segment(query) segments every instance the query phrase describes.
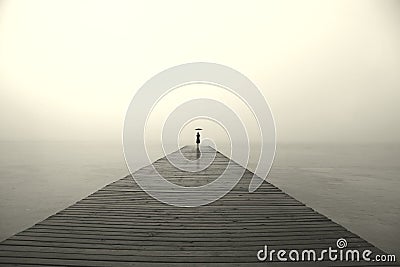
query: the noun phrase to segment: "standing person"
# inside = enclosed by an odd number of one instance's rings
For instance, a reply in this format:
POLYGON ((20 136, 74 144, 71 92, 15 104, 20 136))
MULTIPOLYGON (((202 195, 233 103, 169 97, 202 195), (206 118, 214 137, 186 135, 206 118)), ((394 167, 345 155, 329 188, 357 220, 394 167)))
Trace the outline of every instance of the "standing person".
POLYGON ((200 143, 200 134, 198 131, 196 135, 197 139, 196 137, 196 143, 198 147, 200 143))

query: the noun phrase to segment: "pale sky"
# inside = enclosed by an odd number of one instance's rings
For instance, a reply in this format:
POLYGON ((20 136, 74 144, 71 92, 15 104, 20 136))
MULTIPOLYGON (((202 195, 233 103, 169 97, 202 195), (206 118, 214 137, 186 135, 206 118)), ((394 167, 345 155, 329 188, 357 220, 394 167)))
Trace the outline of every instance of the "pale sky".
POLYGON ((198 61, 214 62, 230 66, 250 78, 260 89, 270 105, 276 122, 278 142, 400 142, 400 1, 377 0, 335 1, 107 1, 0 1, 0 140, 121 140, 124 115, 135 91, 152 76, 165 69, 180 64, 198 61))

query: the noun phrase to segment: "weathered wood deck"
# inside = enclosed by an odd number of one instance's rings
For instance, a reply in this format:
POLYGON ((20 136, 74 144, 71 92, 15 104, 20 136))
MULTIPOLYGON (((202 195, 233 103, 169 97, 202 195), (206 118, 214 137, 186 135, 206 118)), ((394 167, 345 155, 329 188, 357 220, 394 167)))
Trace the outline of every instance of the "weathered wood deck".
MULTIPOLYGON (((266 245, 271 249, 326 249, 330 247, 336 248, 336 239, 346 237, 348 248, 369 249, 377 253, 384 253, 371 244, 266 182, 255 193, 248 193, 248 186, 252 173, 247 170, 243 177, 234 189, 221 199, 209 205, 193 208, 182 208, 166 205, 150 197, 138 187, 130 175, 113 183, 39 223, 6 240, 0 244, 0 265, 16 266, 152 266, 164 264, 170 266, 204 266, 208 265, 229 266, 275 265, 284 266, 290 264, 282 262, 258 262, 256 253, 266 245)), ((215 160, 209 168, 198 173, 183 172, 170 165, 166 158, 158 160, 152 164, 173 183, 189 186, 202 185, 213 180, 223 171, 229 160, 218 152, 215 160)), ((324 262, 327 266, 367 265, 366 262, 324 262)), ((189 158, 196 158, 195 147, 184 147, 181 152, 189 158)), ((147 175, 152 168, 146 167, 138 171, 133 175, 147 175)), ((235 168, 242 169, 236 163, 235 168)))

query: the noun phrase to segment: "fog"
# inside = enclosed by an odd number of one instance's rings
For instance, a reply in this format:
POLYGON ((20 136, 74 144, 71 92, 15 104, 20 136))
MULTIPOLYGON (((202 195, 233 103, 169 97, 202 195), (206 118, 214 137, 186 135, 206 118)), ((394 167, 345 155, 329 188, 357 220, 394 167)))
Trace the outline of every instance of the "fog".
MULTIPOLYGON (((204 1, 198 2, 176 1, 0 1, 0 140, 96 140, 121 141, 124 114, 136 90, 155 74, 169 67, 187 62, 204 61, 219 63, 232 67, 247 76, 259 87, 269 104, 275 119, 278 142, 400 142, 400 78, 400 3, 396 1, 217 1, 204 1)), ((170 106, 176 102, 170 98, 165 105, 170 106)), ((156 114, 152 123, 158 124, 156 114)), ((213 130, 206 133, 212 136, 213 130)))

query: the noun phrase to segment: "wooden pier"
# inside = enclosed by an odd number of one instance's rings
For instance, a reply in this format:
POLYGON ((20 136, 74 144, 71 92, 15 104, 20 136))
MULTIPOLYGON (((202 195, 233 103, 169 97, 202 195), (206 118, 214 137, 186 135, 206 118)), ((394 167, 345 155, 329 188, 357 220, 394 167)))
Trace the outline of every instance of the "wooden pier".
MULTIPOLYGON (((385 254, 363 239, 298 201, 266 181, 255 193, 248 193, 248 185, 253 174, 247 169, 242 178, 232 191, 220 199, 208 205, 194 208, 182 208, 164 204, 152 198, 139 188, 132 177, 128 176, 108 185, 56 214, 0 243, 0 265, 5 266, 196 266, 251 266, 255 265, 270 266, 305 266, 306 262, 259 262, 256 253, 266 245, 271 249, 299 250, 308 249, 322 250, 331 247, 336 249, 336 239, 345 238, 348 243, 347 249, 368 249, 376 253, 385 254)), ((172 166, 165 157, 152 163, 160 173, 173 183, 186 186, 199 186, 210 182, 223 172, 230 160, 218 151, 211 167, 197 173, 184 172, 172 166)), ((366 262, 326 261, 313 263, 317 266, 362 266, 369 265, 390 266, 390 263, 380 265, 376 262, 366 262)), ((180 150, 188 159, 195 159, 198 155, 195 147, 185 147, 180 150)), ((134 175, 149 175, 153 169, 149 166, 137 171, 134 175)), ((204 154, 213 152, 211 148, 206 147, 201 149, 204 154)), ((234 164, 235 169, 244 170, 240 165, 234 164)), ((178 155, 178 151, 170 155, 178 155)))

